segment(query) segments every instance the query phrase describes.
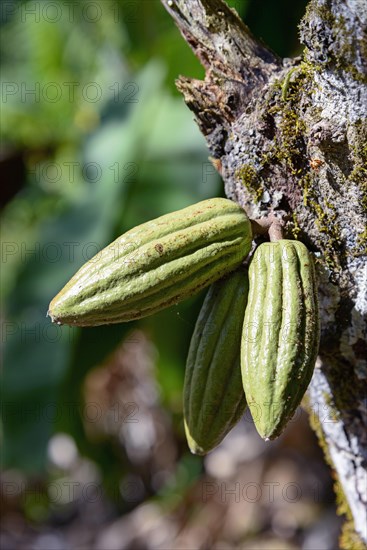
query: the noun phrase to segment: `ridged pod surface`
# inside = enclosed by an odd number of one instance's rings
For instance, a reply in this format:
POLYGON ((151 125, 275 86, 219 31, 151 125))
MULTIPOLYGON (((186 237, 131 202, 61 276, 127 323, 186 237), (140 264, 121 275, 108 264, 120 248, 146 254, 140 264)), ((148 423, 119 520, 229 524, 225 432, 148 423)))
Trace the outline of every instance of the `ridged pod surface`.
POLYGON ((302 398, 311 379, 317 355, 319 342, 319 321, 317 291, 313 261, 305 245, 296 241, 281 240, 261 244, 254 253, 249 270, 249 297, 244 321, 241 348, 241 364, 243 384, 249 406, 258 432, 265 439, 274 439, 280 434, 294 413, 302 398))
POLYGON ((184 413, 186 437, 191 451, 196 454, 205 454, 217 446, 243 415, 246 407, 246 401, 241 378, 240 355, 242 324, 248 296, 248 270, 240 269, 212 285, 207 294, 200 312, 191 341, 186 366, 184 389, 184 413))
POLYGON ((54 322, 79 326, 94 326, 128 321, 144 317, 189 297, 239 266, 250 250, 252 237, 250 222, 245 212, 234 202, 226 199, 217 198, 206 200, 140 225, 127 232, 105 248, 82 267, 51 302, 48 313, 54 322))

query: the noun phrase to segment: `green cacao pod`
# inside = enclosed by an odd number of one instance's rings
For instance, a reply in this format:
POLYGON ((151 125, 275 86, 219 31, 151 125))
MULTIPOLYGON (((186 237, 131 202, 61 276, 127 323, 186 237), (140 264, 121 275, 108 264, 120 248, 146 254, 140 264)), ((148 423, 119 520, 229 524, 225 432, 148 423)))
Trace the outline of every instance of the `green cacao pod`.
POLYGON ((226 278, 212 284, 206 296, 196 324, 189 350, 184 381, 184 413, 186 437, 191 451, 196 454, 205 454, 217 446, 231 429, 240 419, 246 409, 246 400, 242 385, 240 364, 241 334, 248 293, 248 270, 240 269, 231 274, 226 278))
POLYGON ((134 228, 117 239, 85 264, 72 278, 52 301, 48 312, 54 322, 79 326, 94 326, 128 321, 144 317, 187 298, 240 265, 251 248, 251 224, 245 212, 234 202, 226 199, 216 198, 200 202, 192 206, 163 216, 134 228))
POLYGON ((241 365, 243 384, 249 406, 258 432, 265 439, 274 439, 280 434, 300 403, 312 376, 319 346, 319 323, 317 291, 313 261, 306 247, 301 242, 286 240, 261 244, 254 253, 249 270, 249 297, 244 321, 241 348, 241 365))

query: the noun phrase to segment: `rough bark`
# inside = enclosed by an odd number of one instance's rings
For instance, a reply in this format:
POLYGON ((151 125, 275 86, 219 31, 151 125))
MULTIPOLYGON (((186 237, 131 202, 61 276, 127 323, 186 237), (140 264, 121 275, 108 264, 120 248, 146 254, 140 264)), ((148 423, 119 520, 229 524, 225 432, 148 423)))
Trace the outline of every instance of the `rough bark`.
POLYGON ((300 35, 305 48, 303 56, 295 59, 280 59, 253 37, 236 13, 220 0, 161 0, 206 70, 205 80, 201 81, 180 77, 177 84, 205 136, 216 167, 224 179, 226 195, 241 204, 252 218, 277 214, 286 220, 286 235, 303 241, 315 254, 318 267, 322 332, 319 356, 308 394, 311 416, 328 458, 335 470, 348 504, 355 528, 361 539, 366 540, 366 472, 367 450, 365 393, 367 373, 366 356, 367 277, 366 252, 367 230, 367 5, 366 0, 311 0, 300 26, 300 35))

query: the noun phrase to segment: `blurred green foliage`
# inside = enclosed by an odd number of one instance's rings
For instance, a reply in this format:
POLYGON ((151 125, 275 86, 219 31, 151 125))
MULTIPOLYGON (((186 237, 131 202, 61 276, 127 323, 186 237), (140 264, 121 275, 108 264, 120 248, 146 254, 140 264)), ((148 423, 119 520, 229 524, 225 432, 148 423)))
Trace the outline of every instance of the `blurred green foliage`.
MULTIPOLYGON (((42 16, 38 19, 28 15, 40 4, 28 2, 16 14, 5 26, 2 35, 4 51, 3 83, 7 92, 3 113, 3 142, 7 149, 21 149, 28 171, 22 189, 5 209, 3 221, 3 249, 4 271, 2 291, 7 304, 4 331, 6 368, 3 376, 4 464, 31 472, 42 471, 45 466, 47 443, 54 429, 73 433, 81 449, 88 447, 81 424, 74 415, 71 420, 64 415, 58 423, 53 416, 64 400, 82 401, 81 390, 85 373, 108 355, 132 326, 102 327, 87 331, 52 326, 46 316, 49 301, 81 264, 121 233, 134 225, 218 193, 218 179, 208 160, 205 142, 180 98, 173 95, 166 83, 168 63, 159 53, 164 25, 168 26, 177 56, 198 71, 198 64, 184 42, 173 39, 174 27, 159 3, 144 2, 138 18, 137 5, 120 3, 116 14, 116 3, 101 2, 102 17, 92 25, 82 17, 82 2, 76 5, 75 21, 70 30, 69 13, 63 9, 59 22, 52 23, 42 16), (157 45, 157 56, 152 58, 149 44, 157 45), (134 25, 124 23, 125 8, 134 25), (158 30, 152 23, 156 19, 158 30)), ((161 363, 167 385, 167 395, 177 394, 182 382, 184 352, 191 326, 179 332, 166 315, 155 329, 157 339, 162 345, 161 363), (164 343, 168 341, 175 344, 165 351, 164 343)))
MULTIPOLYGON (((46 316, 48 303, 79 266, 120 234, 133 226, 165 213, 222 193, 221 183, 209 161, 205 141, 175 88, 174 80, 180 74, 202 79, 204 72, 158 0, 103 0, 94 3, 100 10, 90 12, 86 1, 60 2, 60 9, 41 10, 48 2, 6 2, 1 27, 3 109, 1 161, 6 168, 4 188, 12 197, 3 209, 2 232, 2 276, 4 365, 2 389, 4 446, 2 458, 4 467, 35 473, 44 472, 48 440, 54 431, 64 431, 73 435, 83 453, 88 454, 98 463, 106 476, 115 476, 121 469, 110 443, 90 444, 79 416, 56 418, 57 408, 69 401, 82 402, 82 386, 87 372, 106 358, 131 328, 131 324, 83 330, 52 326, 46 316), (26 177, 19 179, 12 158, 25 166, 26 177)), ((149 332, 159 353, 157 365, 161 399, 172 416, 179 415, 185 355, 201 296, 139 323, 149 332)), ((256 35, 261 37, 282 56, 299 52, 296 37, 296 26, 305 2, 232 0, 228 3, 237 9, 256 35)), ((198 460, 187 458, 192 475, 196 475, 198 460)), ((178 474, 178 487, 186 481, 178 474)))

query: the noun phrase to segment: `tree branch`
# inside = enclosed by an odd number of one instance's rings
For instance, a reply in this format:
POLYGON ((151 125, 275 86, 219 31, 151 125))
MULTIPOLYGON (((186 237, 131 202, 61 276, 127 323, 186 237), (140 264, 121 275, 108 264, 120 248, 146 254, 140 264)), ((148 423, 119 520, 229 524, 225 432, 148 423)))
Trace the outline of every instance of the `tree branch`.
POLYGON ((333 71, 336 69, 352 73, 357 80, 366 82, 367 76, 367 8, 365 3, 354 0, 347 2, 339 0, 312 0, 309 4, 306 15, 303 20, 300 29, 301 40, 307 47, 306 55, 311 62, 323 68, 327 68, 333 71))
POLYGON ((203 65, 208 70, 213 70, 228 79, 233 79, 248 82, 250 87, 255 87, 256 83, 265 79, 269 71, 268 67, 279 63, 278 58, 263 45, 252 36, 249 30, 235 11, 221 0, 162 0, 163 4, 176 22, 183 36, 203 65))
POLYGON ((206 76, 204 81, 180 77, 177 82, 177 87, 182 93, 189 108, 195 113, 200 129, 207 138, 209 147, 216 158, 222 155, 230 124, 245 108, 260 85, 268 80, 268 75, 279 68, 280 60, 263 45, 254 39, 249 30, 239 17, 237 13, 221 0, 200 1, 196 0, 161 0, 176 22, 183 36, 206 69, 206 76))
POLYGON ((367 203, 366 189, 367 173, 367 3, 357 0, 311 0, 301 26, 301 38, 307 47, 303 58, 281 61, 253 37, 237 15, 222 0, 161 0, 207 71, 204 82, 180 77, 177 85, 196 118, 224 180, 226 195, 241 204, 252 218, 283 214, 287 220, 285 237, 301 239, 315 253, 317 260, 322 331, 319 360, 308 393, 311 416, 318 416, 316 428, 326 454, 333 465, 350 508, 356 531, 366 543, 366 465, 367 461, 365 392, 367 373, 366 357, 367 275, 366 249, 367 203))

